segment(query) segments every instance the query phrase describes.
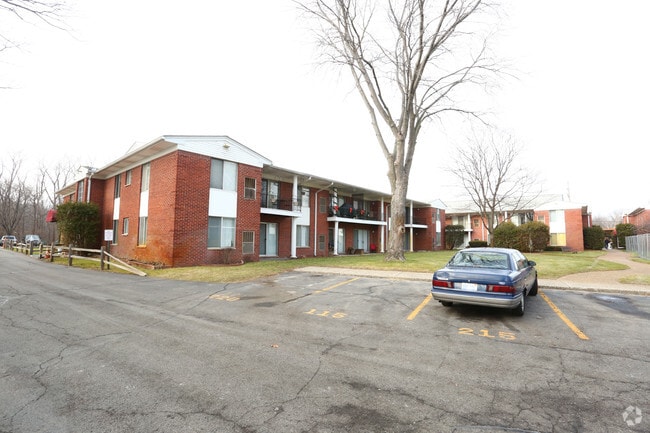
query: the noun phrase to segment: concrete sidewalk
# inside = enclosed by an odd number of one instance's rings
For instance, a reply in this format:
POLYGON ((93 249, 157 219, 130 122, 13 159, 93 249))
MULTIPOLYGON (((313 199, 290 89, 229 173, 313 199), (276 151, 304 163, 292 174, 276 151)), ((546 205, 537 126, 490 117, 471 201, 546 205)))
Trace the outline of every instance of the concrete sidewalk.
MULTIPOLYGON (((650 285, 639 285, 625 284, 618 282, 621 278, 634 275, 650 275, 650 265, 635 262, 630 259, 630 253, 616 250, 608 250, 606 255, 599 259, 625 264, 629 269, 618 271, 599 271, 568 275, 557 279, 539 279, 540 288, 572 290, 605 293, 612 293, 650 296, 650 285)), ((392 271, 323 267, 312 266, 296 269, 296 271, 326 274, 334 274, 374 278, 418 280, 430 284, 433 272, 429 273, 401 271, 392 271)))

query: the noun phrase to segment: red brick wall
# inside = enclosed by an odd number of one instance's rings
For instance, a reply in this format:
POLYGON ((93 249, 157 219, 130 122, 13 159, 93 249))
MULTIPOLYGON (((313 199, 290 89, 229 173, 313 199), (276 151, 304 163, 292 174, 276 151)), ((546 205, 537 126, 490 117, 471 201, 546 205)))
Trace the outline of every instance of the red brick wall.
POLYGON ((583 228, 582 219, 582 209, 568 209, 564 211, 565 217, 567 248, 573 251, 584 251, 584 246, 583 228))
MULTIPOLYGON (((246 257, 247 261, 258 260, 260 215, 259 208, 261 185, 261 168, 239 164, 238 169, 238 208, 235 249, 207 249, 210 169, 211 157, 181 151, 166 155, 151 162, 147 239, 146 246, 137 246, 139 217, 141 174, 141 166, 133 169, 131 186, 121 186, 120 220, 116 245, 112 245, 112 252, 121 257, 151 263, 161 263, 167 266, 188 266, 221 263, 238 263, 245 259, 242 254, 243 231, 255 231, 255 255, 246 257), (257 195, 254 200, 244 199, 245 177, 256 178, 257 195), (128 236, 122 236, 123 217, 130 219, 128 236)), ((108 228, 112 228, 114 178, 106 181, 104 187, 105 193, 103 203, 103 225, 108 228)))
POLYGON ((239 164, 238 169, 238 201, 237 205, 238 209, 237 216, 236 241, 236 249, 238 253, 235 255, 237 261, 259 261, 260 229, 260 210, 262 183, 262 168, 239 164), (255 251, 252 255, 243 255, 243 231, 254 231, 255 251), (249 199, 245 198, 245 178, 250 178, 255 179, 256 191, 255 199, 249 199))
POLYGON ((207 237, 210 182, 211 157, 185 152, 177 152, 176 187, 174 191, 176 203, 174 209, 170 209, 175 217, 173 224, 173 266, 187 266, 207 264, 212 260, 216 261, 214 254, 208 257, 207 237))
MULTIPOLYGON (((414 229, 413 242, 413 251, 431 251, 433 248, 433 244, 435 233, 435 226, 433 222, 433 213, 434 209, 429 207, 430 208, 413 208, 413 222, 417 224, 426 224, 429 229, 414 229)), ((407 231, 407 237, 409 234, 408 229, 407 231)))

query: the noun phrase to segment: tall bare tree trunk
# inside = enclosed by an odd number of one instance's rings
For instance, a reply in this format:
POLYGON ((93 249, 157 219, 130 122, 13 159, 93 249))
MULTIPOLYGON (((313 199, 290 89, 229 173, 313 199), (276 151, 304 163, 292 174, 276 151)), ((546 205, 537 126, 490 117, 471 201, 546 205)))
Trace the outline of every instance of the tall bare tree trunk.
POLYGON ((386 254, 384 258, 388 261, 400 261, 405 260, 404 251, 404 243, 406 216, 406 210, 404 204, 406 200, 408 180, 403 177, 396 179, 392 188, 392 193, 390 213, 390 227, 386 254))

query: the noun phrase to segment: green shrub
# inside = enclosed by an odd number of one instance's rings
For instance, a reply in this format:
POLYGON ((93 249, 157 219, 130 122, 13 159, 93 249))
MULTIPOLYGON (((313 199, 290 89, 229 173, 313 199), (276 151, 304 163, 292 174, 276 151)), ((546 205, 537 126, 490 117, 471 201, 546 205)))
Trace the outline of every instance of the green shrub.
POLYGON ((468 243, 470 248, 488 247, 488 241, 474 240, 468 243))
POLYGON ((495 247, 520 249, 520 233, 517 226, 511 222, 504 222, 495 228, 493 231, 492 245, 495 247))
POLYGON ((451 250, 462 246, 464 238, 464 225, 446 225, 445 228, 445 243, 446 249, 451 250))
POLYGON ((533 221, 524 224, 518 227, 520 243, 520 250, 527 252, 535 252, 544 251, 550 240, 550 228, 545 224, 538 221, 533 221))
POLYGON ((100 239, 100 217, 98 205, 94 203, 68 202, 58 206, 57 213, 57 225, 60 231, 64 244, 72 244, 76 247, 85 248, 98 248, 101 243, 100 239))
POLYGON ((632 224, 616 224, 616 236, 618 241, 617 246, 625 248, 625 236, 632 236, 636 235, 636 227, 632 224))
POLYGON ((584 248, 591 250, 599 250, 604 247, 605 235, 603 230, 601 226, 594 226, 590 227, 585 227, 583 230, 584 248))

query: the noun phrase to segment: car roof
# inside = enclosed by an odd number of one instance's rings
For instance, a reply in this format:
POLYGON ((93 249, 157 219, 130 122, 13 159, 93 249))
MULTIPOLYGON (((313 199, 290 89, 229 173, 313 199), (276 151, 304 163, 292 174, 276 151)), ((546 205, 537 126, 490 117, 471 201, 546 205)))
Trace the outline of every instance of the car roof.
POLYGON ((509 254, 510 254, 519 250, 508 248, 486 247, 480 247, 476 248, 466 248, 459 251, 462 252, 497 252, 509 254))

